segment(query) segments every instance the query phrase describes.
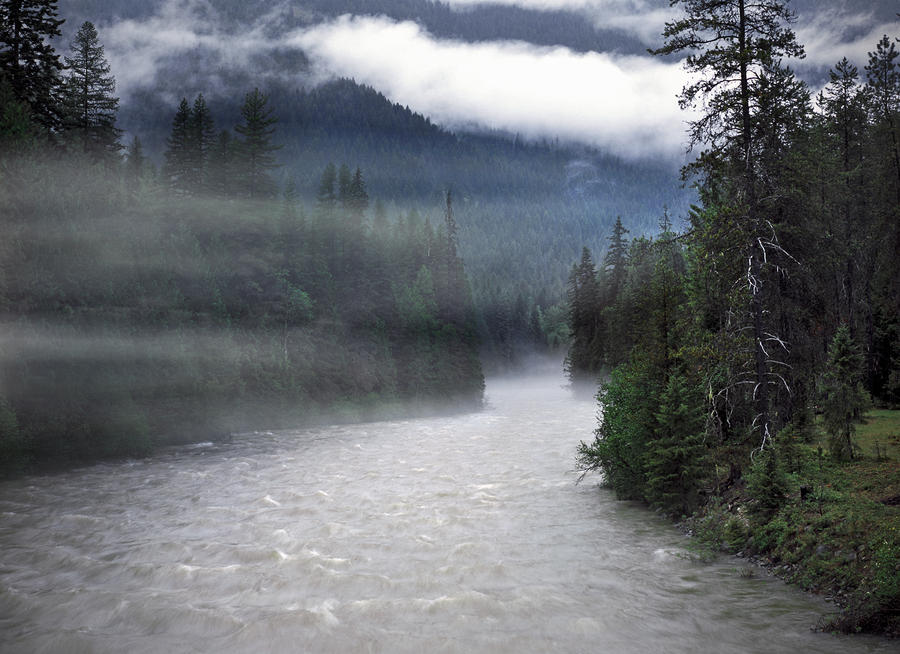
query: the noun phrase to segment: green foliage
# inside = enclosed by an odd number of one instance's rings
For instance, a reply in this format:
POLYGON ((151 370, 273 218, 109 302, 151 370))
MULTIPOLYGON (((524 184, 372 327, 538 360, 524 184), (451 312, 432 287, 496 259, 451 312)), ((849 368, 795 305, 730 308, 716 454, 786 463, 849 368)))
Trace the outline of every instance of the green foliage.
POLYGON ((584 246, 579 264, 573 267, 569 277, 567 292, 569 309, 568 330, 571 335, 571 340, 565 363, 566 371, 571 379, 595 378, 599 372, 601 364, 599 353, 601 349, 602 327, 600 312, 601 290, 591 252, 584 246))
POLYGON ((685 378, 673 373, 659 399, 659 407, 655 416, 657 423, 653 439, 647 444, 647 500, 668 512, 688 515, 698 506, 698 491, 706 474, 706 448, 704 442, 704 419, 701 396, 697 388, 690 388, 685 378))
POLYGON ((883 602, 894 605, 900 602, 900 535, 896 526, 883 529, 874 535, 872 542, 872 562, 874 587, 872 591, 877 598, 883 602))
POLYGON ((646 451, 648 440, 654 435, 656 418, 658 389, 659 383, 646 360, 633 360, 614 369, 608 382, 602 384, 598 397, 602 418, 591 444, 579 443, 577 464, 583 471, 598 470, 603 471, 605 483, 613 489, 619 498, 645 500, 647 495, 646 451))
POLYGON ((770 521, 784 503, 788 493, 788 481, 774 449, 771 447, 757 453, 747 475, 747 490, 754 503, 751 506, 754 517, 764 524, 770 521))
POLYGON ((830 436, 829 448, 833 456, 840 460, 848 460, 854 457, 853 435, 855 422, 859 420, 863 412, 870 404, 870 400, 861 383, 861 372, 862 360, 857 347, 853 342, 846 326, 841 326, 837 331, 829 348, 827 366, 824 376, 822 394, 824 424, 830 436))
POLYGON ((738 516, 733 515, 728 518, 724 526, 723 537, 725 544, 729 547, 731 551, 738 551, 743 548, 747 541, 749 532, 746 522, 738 516))
POLYGON ((58 18, 57 0, 3 0, 0 4, 0 78, 5 78, 9 83, 17 100, 27 105, 36 121, 46 129, 57 128, 60 122, 60 111, 55 95, 59 74, 63 66, 53 48, 52 38, 61 35, 59 27, 64 21, 58 18))

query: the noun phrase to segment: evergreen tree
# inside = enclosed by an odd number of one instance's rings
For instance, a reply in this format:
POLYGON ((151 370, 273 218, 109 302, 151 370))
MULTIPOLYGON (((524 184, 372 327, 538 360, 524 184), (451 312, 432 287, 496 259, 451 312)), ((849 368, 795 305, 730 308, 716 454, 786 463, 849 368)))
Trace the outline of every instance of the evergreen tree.
POLYGON ((328 163, 323 171, 317 191, 316 200, 318 206, 323 209, 332 210, 337 200, 335 188, 337 173, 333 163, 328 163))
POLYGON ((182 98, 173 120, 170 135, 166 142, 164 173, 165 181, 175 190, 181 192, 188 192, 193 190, 193 163, 194 153, 192 137, 192 120, 191 109, 186 98, 182 98))
POLYGON ((349 186, 347 202, 347 207, 356 225, 361 224, 364 215, 369 203, 369 197, 366 188, 366 184, 361 173, 361 169, 357 167, 349 186))
POLYGON ((706 451, 704 444, 704 423, 703 404, 699 393, 689 387, 686 379, 678 374, 671 374, 660 398, 659 408, 655 414, 657 425, 654 436, 648 444, 648 453, 646 461, 647 499, 664 510, 688 516, 698 504, 698 492, 705 473, 706 451))
POLYGON ((458 254, 458 229, 452 206, 452 193, 448 190, 446 194, 446 205, 444 219, 444 232, 435 253, 437 273, 435 277, 435 285, 440 317, 450 324, 463 325, 470 300, 467 282, 462 262, 458 254))
POLYGON ((868 88, 872 98, 875 117, 885 134, 893 174, 889 183, 896 186, 896 201, 900 205, 900 138, 898 134, 900 115, 900 69, 896 60, 900 54, 888 36, 884 35, 877 45, 875 51, 869 53, 869 60, 866 70, 868 82, 868 88))
POLYGON ((52 38, 61 34, 59 27, 65 21, 58 18, 57 0, 1 0, 0 5, 0 70, 10 83, 16 98, 27 103, 36 121, 47 129, 56 129, 60 124, 60 113, 55 95, 59 82, 59 74, 63 67, 50 42, 52 38))
POLYGON ((267 107, 268 97, 257 89, 246 94, 241 110, 241 114, 243 122, 235 127, 235 131, 243 137, 240 143, 239 156, 237 160, 238 174, 248 196, 252 198, 271 196, 277 187, 268 172, 280 166, 273 155, 281 146, 272 144, 271 138, 275 130, 273 126, 278 120, 272 115, 272 109, 267 107))
POLYGON ((609 244, 603 266, 607 283, 606 294, 604 300, 606 304, 614 304, 624 285, 627 269, 627 256, 629 244, 625 236, 629 232, 622 224, 621 217, 617 217, 612 234, 609 238, 609 244))
POLYGON ((69 138, 77 143, 80 148, 97 160, 106 159, 117 156, 122 147, 119 141, 121 130, 115 127, 116 114, 118 110, 118 98, 113 96, 116 81, 112 75, 96 30, 92 22, 84 22, 71 43, 72 56, 65 58, 67 74, 63 88, 63 104, 65 108, 65 127, 69 138))
POLYGON ((348 209, 351 198, 352 174, 348 165, 342 162, 337 174, 337 197, 344 209, 348 209))
POLYGON ((853 341, 846 326, 841 326, 837 331, 829 347, 827 365, 824 376, 823 395, 824 423, 830 437, 830 449, 833 456, 838 459, 853 459, 855 448, 852 439, 855 429, 855 424, 860 418, 862 412, 868 405, 868 397, 861 385, 862 362, 858 347, 853 341))
POLYGON ((33 143, 37 135, 37 126, 32 118, 32 114, 28 105, 17 99, 11 85, 7 79, 0 74, 0 151, 8 153, 18 149, 28 149, 33 143))
POLYGON ((858 69, 844 57, 829 73, 829 82, 819 95, 818 102, 828 120, 830 129, 836 138, 843 174, 850 173, 851 165, 858 159, 859 143, 866 126, 865 101, 860 92, 858 69))
POLYGON ((198 94, 191 110, 189 130, 189 162, 191 169, 190 180, 198 189, 210 190, 214 187, 213 178, 212 161, 217 142, 217 136, 213 118, 202 94, 198 94))
POLYGON ((597 342, 600 332, 599 318, 600 310, 600 289, 597 278, 597 274, 590 251, 587 247, 583 247, 580 261, 572 270, 569 277, 567 292, 569 307, 569 330, 571 334, 571 341, 565 364, 568 375, 573 380, 586 377, 593 377, 599 372, 600 362, 596 352, 600 349, 597 342))
POLYGON ((704 111, 690 125, 691 144, 707 144, 710 148, 690 170, 705 173, 708 187, 715 178, 731 185, 737 191, 727 199, 740 213, 739 227, 748 264, 745 279, 749 299, 748 326, 753 334, 754 421, 760 435, 759 442, 764 447, 773 434, 769 387, 779 379, 770 374, 770 350, 784 343, 767 323, 765 272, 776 255, 782 251, 762 210, 760 182, 765 178, 760 148, 765 140, 756 138, 758 128, 767 126, 765 115, 771 116, 780 97, 767 93, 767 81, 777 74, 782 56, 802 57, 804 53, 789 25, 795 18, 783 0, 673 0, 684 7, 684 16, 666 24, 663 35, 667 42, 655 54, 665 55, 689 51, 684 65, 689 72, 704 75, 684 88, 679 101, 682 108, 701 104, 704 111))

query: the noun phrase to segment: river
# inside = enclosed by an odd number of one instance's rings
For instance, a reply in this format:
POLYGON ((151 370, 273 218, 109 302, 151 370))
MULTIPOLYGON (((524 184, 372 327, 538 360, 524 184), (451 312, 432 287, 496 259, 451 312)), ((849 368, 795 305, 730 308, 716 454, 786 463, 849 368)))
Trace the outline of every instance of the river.
POLYGON ((55 475, 30 477, 0 484, 0 652, 199 652, 472 653, 533 652, 688 653, 842 653, 894 651, 895 643, 875 638, 838 637, 809 630, 828 605, 759 571, 749 577, 739 572, 746 563, 727 556, 712 564, 691 560, 683 537, 670 523, 639 506, 617 501, 592 478, 576 486, 575 447, 594 427, 595 405, 572 396, 559 376, 488 382, 486 410, 468 415, 243 435, 226 444, 198 444, 139 461, 99 465, 55 475))

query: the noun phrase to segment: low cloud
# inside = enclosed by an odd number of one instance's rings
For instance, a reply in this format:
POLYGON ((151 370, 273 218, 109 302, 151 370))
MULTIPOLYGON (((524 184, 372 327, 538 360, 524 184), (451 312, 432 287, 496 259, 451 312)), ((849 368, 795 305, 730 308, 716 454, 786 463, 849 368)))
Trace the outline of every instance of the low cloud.
POLYGON ((886 34, 892 37, 900 35, 900 20, 884 22, 878 21, 869 12, 851 12, 843 7, 836 7, 820 11, 809 17, 799 16, 795 31, 799 42, 804 45, 807 55, 805 59, 794 64, 798 69, 823 67, 830 68, 844 57, 859 67, 861 78, 865 79, 864 67, 868 61, 868 53, 875 50, 877 42, 886 34))
MULTIPOLYGON (((223 22, 206 0, 164 0, 156 14, 144 19, 127 19, 99 26, 98 30, 113 72, 116 76, 118 93, 125 102, 132 93, 143 87, 151 87, 158 83, 161 69, 178 70, 197 77, 201 88, 218 85, 218 76, 227 76, 229 71, 246 70, 248 61, 259 55, 274 52, 280 48, 279 38, 272 38, 272 30, 276 27, 281 15, 280 7, 261 15, 251 24, 242 26, 239 32, 227 30, 223 22)), ((180 93, 189 91, 183 88, 180 93)))
POLYGON ((303 48, 320 70, 354 78, 380 90, 392 99, 451 127, 473 124, 489 128, 519 132, 529 136, 588 142, 627 157, 677 156, 683 151, 685 114, 678 109, 676 98, 687 78, 680 64, 644 57, 575 52, 563 47, 545 48, 519 42, 469 43, 436 39, 413 22, 395 22, 385 18, 344 17, 294 34, 290 41, 303 48))

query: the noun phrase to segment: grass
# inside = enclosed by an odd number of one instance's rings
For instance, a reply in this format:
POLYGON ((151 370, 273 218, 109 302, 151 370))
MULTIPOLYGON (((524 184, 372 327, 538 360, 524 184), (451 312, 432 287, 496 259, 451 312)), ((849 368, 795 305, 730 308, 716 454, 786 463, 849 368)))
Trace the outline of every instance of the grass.
POLYGON ((884 457, 900 462, 900 410, 876 409, 870 411, 865 415, 864 422, 856 426, 855 445, 860 451, 863 457, 879 458, 884 457))

